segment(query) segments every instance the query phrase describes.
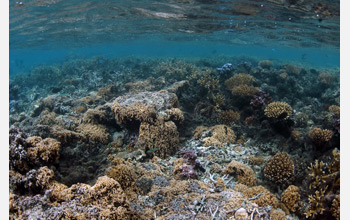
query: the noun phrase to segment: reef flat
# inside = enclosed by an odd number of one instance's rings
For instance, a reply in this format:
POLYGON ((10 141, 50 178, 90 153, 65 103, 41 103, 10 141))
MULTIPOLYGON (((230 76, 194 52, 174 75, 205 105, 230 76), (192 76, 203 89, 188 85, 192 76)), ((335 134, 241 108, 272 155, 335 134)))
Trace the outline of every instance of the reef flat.
POLYGON ((202 219, 270 219, 274 220, 293 219, 340 219, 340 102, 339 69, 320 69, 274 60, 261 60, 251 57, 219 57, 215 59, 171 59, 121 58, 111 59, 97 57, 89 60, 73 60, 57 65, 35 67, 31 73, 10 77, 10 87, 9 180, 10 184, 9 207, 10 219, 155 219, 159 220, 202 219))

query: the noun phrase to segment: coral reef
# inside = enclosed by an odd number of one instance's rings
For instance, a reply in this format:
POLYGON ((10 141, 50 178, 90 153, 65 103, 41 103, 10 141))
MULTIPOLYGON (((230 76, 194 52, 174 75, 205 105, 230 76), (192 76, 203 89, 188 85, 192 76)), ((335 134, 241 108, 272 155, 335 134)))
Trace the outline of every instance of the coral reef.
POLYGON ((261 60, 260 62, 259 60, 258 66, 265 69, 269 69, 273 66, 273 62, 269 60, 261 60))
POLYGON ((240 115, 239 113, 232 110, 228 110, 226 111, 222 111, 218 116, 218 122, 226 125, 230 125, 235 122, 239 120, 240 119, 240 115))
POLYGON ((268 160, 264 169, 264 175, 271 181, 277 184, 281 184, 286 183, 291 180, 294 176, 294 164, 293 162, 287 153, 278 153, 268 160))

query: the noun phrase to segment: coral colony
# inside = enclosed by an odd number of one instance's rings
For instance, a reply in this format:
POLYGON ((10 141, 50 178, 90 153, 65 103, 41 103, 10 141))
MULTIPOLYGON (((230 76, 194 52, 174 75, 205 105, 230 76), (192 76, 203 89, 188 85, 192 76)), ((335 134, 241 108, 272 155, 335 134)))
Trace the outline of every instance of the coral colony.
POLYGON ((339 73, 334 69, 319 69, 267 60, 227 57, 208 60, 198 59, 162 59, 128 58, 109 59, 99 57, 89 60, 72 60, 60 65, 36 67, 30 74, 14 76, 10 83, 9 179, 10 183, 9 204, 10 219, 134 219, 165 220, 196 219, 275 220, 298 219, 340 219, 340 140, 339 73))

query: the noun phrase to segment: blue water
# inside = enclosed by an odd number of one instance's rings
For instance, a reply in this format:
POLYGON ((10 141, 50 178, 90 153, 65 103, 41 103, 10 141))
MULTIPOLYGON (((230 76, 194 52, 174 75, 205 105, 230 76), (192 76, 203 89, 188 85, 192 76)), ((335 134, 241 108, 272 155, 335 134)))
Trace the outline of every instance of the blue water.
POLYGON ((339 1, 322 1, 312 2, 294 1, 296 4, 284 3, 280 1, 172 1, 84 1, 79 0, 65 1, 56 0, 52 1, 35 1, 29 0, 21 2, 10 2, 10 58, 9 62, 10 76, 18 74, 27 73, 36 66, 61 63, 69 59, 80 58, 89 58, 102 55, 108 58, 128 56, 155 57, 201 57, 208 58, 225 55, 230 56, 253 56, 259 59, 276 59, 286 63, 293 63, 321 68, 336 68, 340 67, 339 18, 339 1))

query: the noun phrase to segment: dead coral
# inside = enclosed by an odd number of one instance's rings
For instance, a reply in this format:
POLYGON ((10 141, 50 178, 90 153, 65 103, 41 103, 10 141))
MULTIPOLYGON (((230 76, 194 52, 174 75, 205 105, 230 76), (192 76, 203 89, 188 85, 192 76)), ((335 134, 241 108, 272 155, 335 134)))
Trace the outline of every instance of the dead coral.
POLYGON ((218 118, 218 122, 226 125, 230 125, 235 122, 239 120, 240 119, 240 115, 239 113, 232 110, 226 110, 228 111, 223 111, 219 114, 218 118))
POLYGON ((41 137, 35 136, 34 137, 30 137, 26 139, 26 141, 30 146, 27 150, 27 157, 32 161, 38 161, 36 162, 42 161, 47 163, 50 162, 54 162, 59 159, 59 152, 61 145, 57 140, 51 138, 47 138, 43 140, 42 139, 41 137))
POLYGON ((331 139, 333 135, 332 131, 331 131, 327 129, 313 128, 309 133, 308 135, 311 140, 317 145, 321 145, 326 143, 331 139))
POLYGON ((137 144, 136 144, 138 148, 144 150, 147 154, 147 151, 151 150, 155 150, 153 153, 158 156, 164 158, 175 153, 178 147, 179 139, 179 134, 176 126, 174 122, 168 121, 159 120, 153 123, 142 122, 140 126, 139 132, 139 136, 137 144))
POLYGON ((270 180, 278 184, 286 183, 291 180, 294 176, 294 164, 293 162, 287 153, 276 153, 272 158, 268 160, 264 169, 264 175, 270 180))
POLYGON ((269 118, 285 119, 286 118, 291 114, 292 110, 291 106, 288 104, 284 102, 272 102, 266 107, 264 111, 266 116, 269 118))
POLYGON ((300 191, 298 187, 293 185, 290 185, 283 193, 281 197, 281 201, 287 206, 290 211, 295 212, 301 207, 300 200, 300 191))
POLYGON ((229 164, 227 164, 223 172, 225 174, 234 175, 237 177, 237 181, 248 186, 252 186, 256 185, 257 181, 257 179, 253 170, 247 165, 240 163, 236 161, 232 160, 229 164))

